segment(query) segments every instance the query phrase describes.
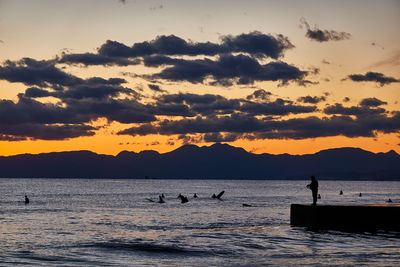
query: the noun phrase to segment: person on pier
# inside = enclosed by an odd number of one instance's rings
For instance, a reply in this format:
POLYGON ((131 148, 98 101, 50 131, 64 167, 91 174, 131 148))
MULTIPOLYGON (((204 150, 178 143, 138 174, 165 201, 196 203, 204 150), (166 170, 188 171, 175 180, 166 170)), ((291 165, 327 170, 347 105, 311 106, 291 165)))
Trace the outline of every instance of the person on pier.
POLYGON ((311 179, 311 183, 307 185, 307 189, 308 188, 312 191, 313 203, 314 204, 311 204, 315 206, 317 202, 318 196, 318 182, 315 177, 316 176, 312 176, 310 177, 311 179))

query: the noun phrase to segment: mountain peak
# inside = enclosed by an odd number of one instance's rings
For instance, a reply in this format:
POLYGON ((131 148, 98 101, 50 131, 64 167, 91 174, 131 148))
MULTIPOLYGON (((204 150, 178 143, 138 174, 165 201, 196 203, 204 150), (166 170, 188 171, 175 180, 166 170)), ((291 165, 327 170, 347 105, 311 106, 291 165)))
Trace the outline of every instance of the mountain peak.
POLYGON ((109 178, 141 178, 148 176, 162 178, 188 178, 239 179, 303 179, 308 178, 310 174, 314 174, 320 179, 355 179, 400 180, 400 156, 394 151, 389 151, 385 153, 374 153, 357 148, 343 148, 323 150, 314 154, 291 156, 286 154, 276 155, 268 154, 256 155, 246 151, 242 148, 219 143, 208 146, 185 145, 173 151, 161 154, 152 150, 146 150, 139 153, 125 151, 121 151, 116 157, 98 154, 88 151, 75 151, 46 153, 35 155, 24 155, 4 157, 0 157, 0 177, 55 177, 74 178, 78 177, 109 178))

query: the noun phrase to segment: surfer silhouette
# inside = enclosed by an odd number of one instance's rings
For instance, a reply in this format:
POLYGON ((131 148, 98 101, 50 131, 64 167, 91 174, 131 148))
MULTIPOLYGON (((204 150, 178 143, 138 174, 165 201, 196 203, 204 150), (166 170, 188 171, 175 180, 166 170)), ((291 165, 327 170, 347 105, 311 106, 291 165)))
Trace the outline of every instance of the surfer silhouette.
POLYGON ((181 199, 181 203, 187 203, 188 202, 188 198, 187 197, 182 195, 183 194, 179 194, 178 197, 179 198, 181 199))
POLYGON ((27 196, 26 194, 25 197, 25 204, 29 204, 30 201, 28 197, 27 196))
POLYGON ((224 191, 222 191, 217 195, 213 194, 212 197, 214 199, 223 200, 221 198, 224 193, 224 191))
POLYGON ((340 189, 339 195, 343 195, 343 191, 341 190, 340 189))
POLYGON ((318 182, 315 177, 316 176, 311 176, 311 183, 306 186, 308 188, 312 191, 313 203, 312 205, 316 205, 318 197, 318 182))
POLYGON ((164 196, 162 195, 159 196, 159 201, 157 202, 161 203, 165 203, 164 198, 164 196))

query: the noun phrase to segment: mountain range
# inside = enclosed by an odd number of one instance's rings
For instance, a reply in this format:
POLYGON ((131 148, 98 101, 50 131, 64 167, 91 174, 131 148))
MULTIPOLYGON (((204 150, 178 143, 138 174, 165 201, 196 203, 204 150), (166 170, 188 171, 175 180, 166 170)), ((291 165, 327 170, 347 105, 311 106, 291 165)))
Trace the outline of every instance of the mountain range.
POLYGON ((392 150, 386 153, 374 153, 357 148, 340 148, 323 150, 314 154, 296 155, 282 154, 278 155, 268 154, 254 154, 246 151, 242 148, 234 147, 227 144, 216 143, 210 146, 185 145, 168 153, 160 153, 150 150, 143 151, 139 153, 124 151, 115 156, 94 153, 89 151, 76 151, 35 154, 24 154, 0 157, 0 177, 15 178, 27 177, 32 178, 145 178, 158 179, 165 178, 188 179, 308 179, 310 175, 315 175, 319 179, 368 180, 400 180, 400 155, 392 150))

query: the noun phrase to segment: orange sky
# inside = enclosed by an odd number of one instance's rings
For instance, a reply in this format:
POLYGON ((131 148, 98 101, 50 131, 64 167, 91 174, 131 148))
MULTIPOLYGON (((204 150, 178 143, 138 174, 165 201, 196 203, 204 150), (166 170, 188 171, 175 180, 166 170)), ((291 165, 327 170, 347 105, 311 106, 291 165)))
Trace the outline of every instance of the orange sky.
POLYGON ((0 113, 0 155, 77 150, 89 150, 99 153, 116 155, 122 150, 139 151, 144 150, 171 151, 186 143, 207 145, 219 140, 255 153, 290 154, 314 153, 324 149, 342 147, 359 147, 372 152, 400 151, 400 38, 398 34, 400 5, 397 1, 231 1, 229 6, 213 1, 126 1, 38 1, 2 0, 0 4, 0 113), (164 42, 180 40, 192 50, 204 43, 212 44, 215 53, 179 50, 179 43, 163 44, 156 38, 173 36, 164 42), (61 62, 64 55, 83 55, 87 53, 110 62, 93 65, 83 58, 81 63, 61 62), (153 48, 152 54, 136 55, 132 45, 145 42, 153 48), (275 57, 268 42, 260 45, 259 41, 267 39, 275 44, 285 45, 280 36, 290 42, 275 57), (119 47, 107 54, 97 48, 105 46, 107 40, 118 42, 119 47), (157 55, 169 63, 158 63, 157 67, 143 64, 149 58, 154 61, 157 55), (329 112, 337 104, 344 108, 340 111, 329 112), (266 97, 254 97, 255 92, 265 92, 266 97), (315 102, 306 102, 302 97, 314 97, 315 102), (223 58, 236 61, 223 66, 223 58), (186 100, 170 100, 178 94, 186 100), (204 96, 215 98, 214 102, 206 102, 204 96), (34 91, 30 87, 46 97, 29 94, 34 91), (283 69, 280 73, 274 69, 276 65, 283 69), (121 53, 129 49, 130 55, 121 53), (297 111, 310 108, 314 111, 297 111), (94 82, 93 77, 103 78, 94 82))

